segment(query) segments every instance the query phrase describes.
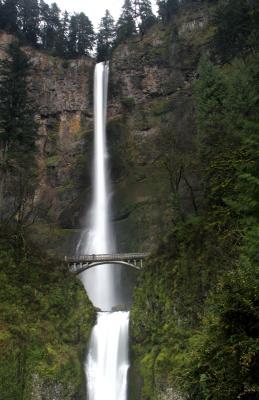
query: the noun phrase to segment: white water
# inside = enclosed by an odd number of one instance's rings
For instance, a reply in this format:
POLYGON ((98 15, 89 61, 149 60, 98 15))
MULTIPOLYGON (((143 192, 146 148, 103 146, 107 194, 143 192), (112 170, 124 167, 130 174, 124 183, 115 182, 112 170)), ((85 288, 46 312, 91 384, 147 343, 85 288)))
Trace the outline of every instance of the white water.
POLYGON ((93 329, 88 357, 86 367, 88 386, 88 392, 89 400, 126 400, 127 394, 127 372, 129 367, 128 352, 128 336, 129 312, 115 312, 113 313, 98 313, 97 325, 93 329))
MULTIPOLYGON (((127 400, 127 372, 129 367, 128 344, 129 312, 98 312, 97 323, 92 332, 87 359, 85 365, 87 384, 88 400, 127 400)), ((77 250, 78 254, 100 254, 111 253, 115 251, 115 242, 110 220, 110 198, 109 177, 107 171, 106 124, 108 77, 109 72, 107 64, 101 63, 96 65, 94 88, 95 133, 94 144, 94 166, 93 177, 94 189, 92 206, 88 217, 89 223, 89 229, 85 229, 81 237, 77 250)), ((81 278, 88 294, 94 305, 103 310, 110 310, 119 303, 119 296, 115 289, 115 278, 119 271, 113 265, 101 265, 83 273, 81 278)))
MULTIPOLYGON (((88 216, 89 228, 84 230, 79 243, 77 251, 82 254, 105 254, 115 252, 115 242, 113 233, 110 222, 110 201, 111 195, 110 191, 109 178, 107 171, 107 158, 108 160, 106 141, 106 123, 108 82, 109 68, 107 64, 103 63, 96 64, 94 83, 94 107, 95 125, 94 148, 93 188, 93 202, 88 216)), ((81 277, 88 294, 94 305, 102 310, 109 310, 117 304, 116 299, 115 287, 114 266, 110 265, 103 265, 84 272, 81 277)))

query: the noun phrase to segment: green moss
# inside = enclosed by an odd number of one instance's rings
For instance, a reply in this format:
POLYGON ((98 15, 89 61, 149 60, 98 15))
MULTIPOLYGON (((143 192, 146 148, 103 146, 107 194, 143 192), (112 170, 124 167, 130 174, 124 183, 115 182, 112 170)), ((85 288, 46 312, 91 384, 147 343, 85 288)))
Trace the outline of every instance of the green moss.
POLYGON ((46 166, 49 167, 53 166, 57 166, 58 162, 59 164, 60 158, 58 155, 53 155, 53 156, 46 158, 46 166))
POLYGON ((79 398, 83 398, 84 386, 82 359, 88 338, 95 319, 95 313, 80 282, 68 272, 66 265, 62 265, 59 260, 51 259, 39 251, 35 246, 30 244, 19 234, 5 232, 4 236, 0 235, 0 272, 2 285, 1 290, 0 337, 0 392, 5 400, 31 399, 32 380, 35 373, 45 385, 60 384, 79 398))
POLYGON ((156 116, 161 116, 159 115, 165 114, 172 110, 173 102, 172 98, 165 98, 157 100, 156 100, 152 102, 150 108, 150 112, 156 116))
POLYGON ((121 99, 121 103, 126 110, 128 111, 132 111, 135 107, 135 101, 134 97, 125 97, 121 99))

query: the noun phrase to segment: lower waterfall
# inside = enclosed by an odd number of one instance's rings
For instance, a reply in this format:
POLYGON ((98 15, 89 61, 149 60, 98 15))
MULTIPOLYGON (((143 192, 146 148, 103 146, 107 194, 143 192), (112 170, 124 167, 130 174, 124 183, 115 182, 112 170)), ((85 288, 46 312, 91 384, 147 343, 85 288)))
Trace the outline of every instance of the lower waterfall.
POLYGON ((86 371, 88 386, 88 400, 126 400, 127 394, 127 374, 129 366, 128 349, 128 336, 129 312, 100 312, 98 314, 97 323, 93 330, 90 342, 90 346, 86 364, 86 371))
MULTIPOLYGON (((128 346, 129 312, 112 312, 113 308, 124 303, 125 294, 121 293, 118 283, 120 279, 120 270, 117 266, 109 264, 95 267, 81 274, 81 279, 90 298, 95 306, 103 311, 97 313, 97 323, 92 332, 85 366, 88 400, 127 400, 127 372, 129 367, 128 346)), ((95 117, 93 179, 93 201, 77 249, 78 255, 85 254, 103 254, 112 253, 116 251, 114 236, 110 221, 111 220, 110 203, 111 195, 110 191, 109 176, 107 169, 108 160, 106 142, 106 118, 108 83, 109 66, 105 63, 98 63, 95 69, 94 92, 94 113, 95 117)))

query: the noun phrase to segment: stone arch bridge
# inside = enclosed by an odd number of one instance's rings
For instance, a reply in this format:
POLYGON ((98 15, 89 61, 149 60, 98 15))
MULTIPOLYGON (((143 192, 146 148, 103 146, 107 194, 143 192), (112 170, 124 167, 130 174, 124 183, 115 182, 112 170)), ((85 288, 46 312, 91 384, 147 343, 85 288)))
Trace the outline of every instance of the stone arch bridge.
POLYGON ((77 275, 87 270, 97 266, 111 264, 116 264, 121 265, 132 268, 140 271, 143 267, 143 261, 148 257, 149 253, 116 253, 114 254, 98 254, 86 255, 71 257, 65 257, 65 261, 68 265, 71 272, 77 275))

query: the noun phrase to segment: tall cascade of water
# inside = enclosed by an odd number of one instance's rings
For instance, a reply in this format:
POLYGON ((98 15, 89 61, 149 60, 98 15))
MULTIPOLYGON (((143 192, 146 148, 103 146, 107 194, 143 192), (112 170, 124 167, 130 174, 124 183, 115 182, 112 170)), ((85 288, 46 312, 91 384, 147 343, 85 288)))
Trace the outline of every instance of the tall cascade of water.
MULTIPOLYGON (((116 266, 111 265, 101 265, 83 273, 81 278, 88 294, 94 305, 106 312, 99 312, 97 316, 97 323, 92 332, 85 368, 87 381, 87 391, 89 400, 126 400, 127 394, 127 372, 129 367, 128 344, 129 312, 111 312, 112 307, 118 305, 119 299, 115 289, 116 266)), ((103 254, 115 252, 115 241, 110 222, 110 203, 111 195, 107 167, 108 157, 106 145, 106 120, 109 66, 105 63, 98 63, 95 68, 94 89, 94 100, 95 130, 94 141, 93 202, 87 220, 90 228, 84 230, 78 244, 77 250, 78 254, 103 254)))

